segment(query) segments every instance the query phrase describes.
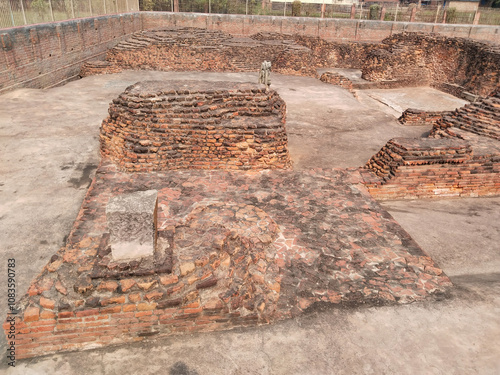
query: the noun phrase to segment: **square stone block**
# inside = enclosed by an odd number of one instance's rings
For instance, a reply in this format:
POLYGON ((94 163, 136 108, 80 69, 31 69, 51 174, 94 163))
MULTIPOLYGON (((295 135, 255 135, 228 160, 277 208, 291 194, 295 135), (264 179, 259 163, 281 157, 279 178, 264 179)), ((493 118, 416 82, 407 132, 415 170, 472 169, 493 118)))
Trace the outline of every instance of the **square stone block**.
POLYGON ((106 209, 106 216, 109 232, 110 230, 110 242, 113 260, 132 260, 153 255, 156 243, 157 223, 157 190, 149 190, 125 194, 111 198, 108 203, 106 209))

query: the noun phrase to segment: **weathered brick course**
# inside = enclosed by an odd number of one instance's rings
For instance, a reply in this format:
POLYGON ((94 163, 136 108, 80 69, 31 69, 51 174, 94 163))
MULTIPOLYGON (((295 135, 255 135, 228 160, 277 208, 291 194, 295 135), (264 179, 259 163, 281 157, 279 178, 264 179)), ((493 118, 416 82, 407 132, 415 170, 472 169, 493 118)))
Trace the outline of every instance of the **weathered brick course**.
POLYGON ((222 82, 151 81, 138 83, 130 87, 113 102, 109 110, 110 116, 103 122, 101 130, 101 156, 111 158, 121 169, 132 172, 157 171, 172 169, 264 169, 289 168, 291 164, 287 147, 287 137, 285 127, 286 106, 284 102, 274 90, 267 90, 263 85, 222 82))

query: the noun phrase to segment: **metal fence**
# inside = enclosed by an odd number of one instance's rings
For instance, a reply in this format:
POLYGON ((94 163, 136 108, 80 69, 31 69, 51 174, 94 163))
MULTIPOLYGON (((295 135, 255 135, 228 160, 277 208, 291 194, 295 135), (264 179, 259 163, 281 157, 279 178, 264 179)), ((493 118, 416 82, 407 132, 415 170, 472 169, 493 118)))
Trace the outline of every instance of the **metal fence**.
POLYGON ((260 15, 320 17, 331 18, 350 18, 364 20, 369 19, 391 21, 464 24, 500 25, 500 9, 482 8, 475 12, 469 12, 459 11, 453 8, 444 8, 440 6, 426 6, 418 7, 414 4, 409 6, 391 5, 381 6, 373 5, 367 6, 360 5, 352 9, 350 5, 332 4, 324 4, 323 13, 321 4, 302 3, 299 8, 292 12, 292 2, 271 2, 267 0, 117 0, 0 0, 0 28, 64 20, 68 19, 108 14, 138 11, 141 4, 141 10, 162 11, 174 11, 177 4, 179 12, 187 12, 260 15))
POLYGON ((138 0, 0 0, 0 28, 5 28, 40 23, 50 22, 85 17, 109 14, 139 11, 139 4, 138 0))

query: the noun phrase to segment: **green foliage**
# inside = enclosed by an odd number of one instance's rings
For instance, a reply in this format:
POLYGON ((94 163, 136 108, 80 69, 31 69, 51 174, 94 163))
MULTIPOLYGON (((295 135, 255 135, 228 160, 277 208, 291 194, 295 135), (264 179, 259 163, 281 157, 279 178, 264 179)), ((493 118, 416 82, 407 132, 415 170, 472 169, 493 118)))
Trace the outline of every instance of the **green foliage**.
POLYGON ((145 11, 170 11, 172 6, 171 0, 142 0, 139 4, 140 10, 145 11))
POLYGON ((31 9, 35 11, 40 15, 42 15, 48 10, 49 6, 48 2, 45 1, 47 0, 33 0, 31 3, 31 9))
POLYGON ((313 4, 307 3, 302 5, 304 6, 300 8, 302 9, 305 14, 306 17, 318 15, 316 14, 318 13, 316 4, 313 4))
POLYGON ((301 15, 301 7, 302 5, 300 1, 298 0, 294 0, 292 4, 292 16, 294 16, 296 17, 301 15))
POLYGON ((156 0, 142 0, 142 5, 141 10, 148 11, 153 11, 156 2, 154 1, 156 0))
POLYGON ((376 4, 374 4, 370 6, 369 11, 369 19, 372 20, 378 20, 379 18, 380 5, 376 4))
POLYGON ((447 8, 446 19, 446 23, 456 23, 457 19, 457 12, 456 8, 447 8))

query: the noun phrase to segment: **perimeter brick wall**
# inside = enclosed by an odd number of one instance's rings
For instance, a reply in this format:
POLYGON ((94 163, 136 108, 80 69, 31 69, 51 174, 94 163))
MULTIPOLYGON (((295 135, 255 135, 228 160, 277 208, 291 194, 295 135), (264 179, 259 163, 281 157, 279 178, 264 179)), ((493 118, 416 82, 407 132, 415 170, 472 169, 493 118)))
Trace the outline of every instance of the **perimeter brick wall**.
POLYGON ((318 37, 331 41, 356 41, 379 42, 392 35, 406 31, 412 32, 438 33, 444 36, 453 37, 461 37, 494 42, 500 42, 500 28, 495 26, 454 25, 442 24, 416 23, 358 20, 309 18, 303 17, 257 16, 211 14, 156 12, 142 12, 144 30, 161 28, 169 26, 205 28, 211 30, 218 30, 237 35, 250 35, 260 32, 272 32, 290 34, 297 34, 318 37))
POLYGON ((189 26, 222 31, 236 35, 250 35, 260 32, 272 32, 317 37, 330 41, 343 42, 355 41, 366 42, 379 42, 392 35, 403 32, 434 32, 447 37, 461 37, 494 42, 500 42, 500 28, 492 26, 454 25, 435 25, 431 24, 353 20, 306 18, 302 17, 288 18, 269 16, 256 16, 155 12, 138 12, 25 26, 0 30, 0 93, 22 87, 37 88, 47 88, 67 81, 77 77, 82 62, 100 57, 120 40, 138 31, 175 26, 189 26))
POLYGON ((0 53, 0 93, 23 87, 32 88, 48 88, 78 77, 81 65, 85 60, 94 59, 104 54, 119 41, 142 28, 142 21, 139 13, 129 13, 91 18, 77 19, 67 21, 33 25, 0 30, 0 45, 2 49, 0 53))

